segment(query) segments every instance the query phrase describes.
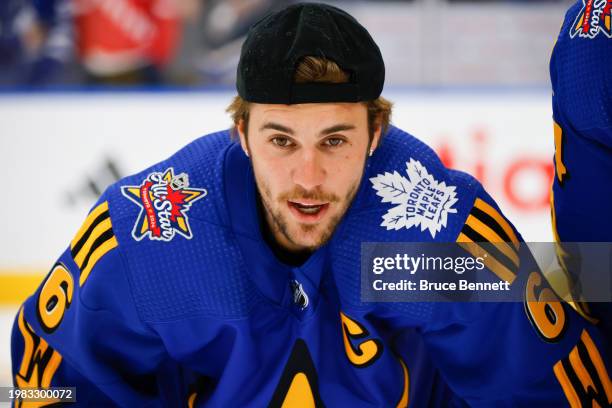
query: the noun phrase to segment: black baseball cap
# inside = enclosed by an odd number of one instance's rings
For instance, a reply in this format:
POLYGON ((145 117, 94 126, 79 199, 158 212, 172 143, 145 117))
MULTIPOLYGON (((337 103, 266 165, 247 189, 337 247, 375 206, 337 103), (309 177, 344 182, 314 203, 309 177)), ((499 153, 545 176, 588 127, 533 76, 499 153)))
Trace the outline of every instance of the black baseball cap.
POLYGON ((236 86, 238 93, 244 100, 257 103, 286 104, 325 102, 358 102, 376 99, 380 96, 384 83, 385 68, 380 50, 366 29, 347 13, 333 6, 316 3, 299 3, 265 17, 250 28, 246 39, 242 46, 240 60, 238 65, 236 86), (343 70, 349 74, 349 83, 294 83, 295 68, 305 56, 321 57, 333 61, 343 70))

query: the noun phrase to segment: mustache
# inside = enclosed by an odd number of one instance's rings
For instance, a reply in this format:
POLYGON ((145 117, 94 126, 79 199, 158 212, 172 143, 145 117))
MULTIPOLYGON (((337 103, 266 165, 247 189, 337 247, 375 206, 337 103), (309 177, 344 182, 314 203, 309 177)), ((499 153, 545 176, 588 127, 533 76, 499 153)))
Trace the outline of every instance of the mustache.
POLYGON ((296 186, 293 190, 283 193, 279 195, 279 200, 284 201, 293 201, 301 199, 320 201, 333 203, 334 202, 339 202, 340 198, 335 194, 331 193, 327 193, 318 188, 313 190, 307 190, 300 186, 296 186))

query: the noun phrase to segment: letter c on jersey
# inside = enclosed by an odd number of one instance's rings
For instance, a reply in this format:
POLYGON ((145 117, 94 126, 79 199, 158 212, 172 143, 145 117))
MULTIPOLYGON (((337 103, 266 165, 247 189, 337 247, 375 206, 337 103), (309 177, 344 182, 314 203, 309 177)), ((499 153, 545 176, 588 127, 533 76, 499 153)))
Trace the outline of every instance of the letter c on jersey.
POLYGON ((383 346, 381 341, 377 339, 368 339, 354 346, 352 341, 367 338, 369 334, 368 330, 362 325, 348 317, 344 313, 340 312, 342 325, 343 339, 346 353, 349 360, 352 364, 358 367, 367 367, 376 361, 381 355, 383 350, 383 346))
POLYGON ((71 274, 63 264, 57 263, 54 267, 45 280, 40 291, 37 301, 37 312, 40 324, 47 333, 51 333, 58 327, 62 320, 66 310, 71 305, 74 288, 74 281, 71 274))

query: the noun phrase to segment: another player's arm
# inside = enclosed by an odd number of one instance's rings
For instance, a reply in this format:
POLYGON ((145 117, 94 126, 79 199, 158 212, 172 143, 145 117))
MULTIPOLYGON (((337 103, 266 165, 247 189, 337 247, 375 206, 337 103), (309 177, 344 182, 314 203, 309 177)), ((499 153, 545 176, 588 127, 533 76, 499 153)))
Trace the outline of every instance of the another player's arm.
POLYGON ((161 343, 155 334, 141 322, 134 307, 119 243, 114 233, 107 202, 103 197, 94 207, 68 248, 52 268, 38 289, 20 308, 13 327, 12 342, 13 377, 15 387, 21 388, 76 387, 78 404, 85 406, 90 402, 136 406, 141 406, 152 401, 156 395, 154 371, 164 351, 161 343))
POLYGON ((441 304, 430 325, 423 332, 435 361, 453 390, 472 405, 480 406, 556 406, 591 407, 595 401, 601 406, 612 405, 612 386, 609 375, 610 362, 604 353, 600 333, 570 307, 560 301, 541 274, 526 245, 521 244, 521 237, 488 195, 482 190, 457 240, 470 252, 476 256, 487 253, 485 264, 491 274, 518 286, 525 295, 525 302, 441 304))

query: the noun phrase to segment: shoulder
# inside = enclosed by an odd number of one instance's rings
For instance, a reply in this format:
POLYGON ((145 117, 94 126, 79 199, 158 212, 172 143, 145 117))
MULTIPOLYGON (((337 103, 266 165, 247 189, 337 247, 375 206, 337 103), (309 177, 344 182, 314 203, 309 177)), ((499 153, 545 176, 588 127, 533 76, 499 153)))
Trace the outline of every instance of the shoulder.
POLYGON ((612 28, 610 25, 609 17, 611 13, 607 0, 578 0, 568 8, 560 31, 559 40, 563 40, 566 37, 579 40, 590 39, 612 38, 612 28))
POLYGON ((612 77, 612 73, 609 67, 612 62, 612 10, 605 0, 586 1, 578 1, 567 12, 552 53, 550 63, 550 71, 554 94, 569 102, 587 104, 591 103, 596 104, 600 103, 599 98, 592 102, 589 100, 595 95, 605 96, 604 87, 597 84, 609 83, 612 77))
POLYGON ((413 136, 393 126, 384 137, 381 144, 367 164, 360 192, 348 214, 349 218, 353 215, 357 215, 371 227, 369 234, 382 239, 424 241, 454 241, 478 194, 482 188, 479 182, 468 174, 446 168, 437 155, 430 147, 413 136))
POLYGON ((163 210, 172 206, 170 211, 174 211, 171 226, 176 219, 177 228, 170 228, 166 223, 159 225, 148 225, 138 230, 132 228, 130 232, 133 238, 139 241, 146 237, 153 240, 171 240, 175 234, 182 234, 186 237, 191 236, 184 221, 186 216, 206 219, 214 221, 214 201, 220 198, 222 165, 224 153, 232 143, 227 130, 198 138, 168 158, 139 172, 124 178, 108 188, 106 195, 110 205, 110 213, 119 230, 128 225, 139 215, 149 215, 150 220, 156 219, 151 215, 158 215, 160 221, 165 217, 163 210))
POLYGON ((519 242, 520 236, 493 198, 489 195, 480 182, 467 173, 446 168, 434 151, 420 140, 394 127, 390 133, 380 158, 372 164, 368 179, 368 201, 374 204, 372 208, 373 214, 381 214, 377 220, 382 240, 459 242, 470 240, 477 242, 519 242), (390 239, 384 235, 391 235, 390 239))
MULTIPOLYGON (((392 128, 385 136, 382 144, 369 161, 357 196, 342 222, 332 242, 334 253, 334 268, 343 298, 350 303, 359 304, 359 283, 353 272, 361 267, 361 244, 367 242, 457 242, 469 251, 487 251, 491 249, 487 243, 512 242, 504 253, 497 253, 490 259, 503 260, 504 273, 507 267, 513 276, 518 244, 521 237, 492 198, 475 178, 466 173, 446 168, 432 149, 414 137, 396 128, 392 128)), ((499 269, 492 262, 488 267, 499 269)))
POLYGON ((244 285, 246 280, 240 267, 240 255, 231 237, 225 209, 223 174, 227 152, 236 144, 230 140, 229 132, 224 131, 199 138, 167 159, 131 176, 125 178, 110 187, 90 213, 86 222, 99 222, 98 215, 104 213, 122 258, 135 303, 141 317, 147 322, 173 319, 198 314, 241 315, 248 300, 234 296, 233 287, 244 285))

